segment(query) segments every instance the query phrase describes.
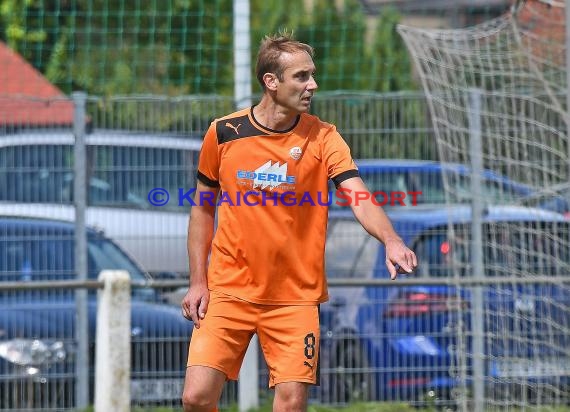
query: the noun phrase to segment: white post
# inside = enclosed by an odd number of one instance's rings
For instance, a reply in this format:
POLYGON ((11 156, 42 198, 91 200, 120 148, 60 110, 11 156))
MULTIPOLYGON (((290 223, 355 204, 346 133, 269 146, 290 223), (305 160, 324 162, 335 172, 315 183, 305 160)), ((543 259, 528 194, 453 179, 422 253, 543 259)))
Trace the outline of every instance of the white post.
POLYGON ((233 35, 234 39, 233 43, 234 53, 234 101, 237 109, 241 109, 251 105, 252 87, 251 89, 252 73, 250 48, 250 7, 249 0, 233 0, 233 35))
MULTIPOLYGON (((236 108, 240 109, 252 105, 251 96, 252 92, 251 87, 252 73, 250 47, 250 5, 249 0, 233 0, 234 65, 234 100, 236 108)), ((243 412, 259 407, 259 390, 258 341, 257 336, 254 336, 247 350, 242 367, 240 371, 238 386, 238 403, 239 411, 243 412)))
POLYGON ((95 387, 95 412, 130 412, 130 337, 131 297, 130 278, 127 271, 113 271, 107 270, 100 273, 99 280, 104 281, 104 289, 98 293, 96 344, 95 387))
MULTIPOLYGON (((83 92, 74 92, 73 97, 74 110, 73 129, 75 139, 74 148, 74 187, 75 227, 75 271, 78 280, 88 280, 88 275, 86 212, 87 205, 86 174, 86 147, 85 143, 86 127, 86 109, 87 95, 83 92)), ((77 353, 75 366, 77 379, 75 388, 77 401, 75 406, 79 409, 85 409, 89 404, 89 376, 88 343, 89 334, 88 327, 88 297, 86 289, 80 288, 75 291, 76 313, 76 326, 75 335, 77 343, 77 353)))
MULTIPOLYGON (((570 0, 565 0, 565 41, 566 79, 566 103, 565 122, 567 137, 570 137, 570 0)), ((569 180, 570 178, 570 145, 569 143, 567 150, 569 162, 568 167, 569 180)))
MULTIPOLYGON (((485 279, 484 269, 482 223, 483 219, 483 197, 481 191, 481 179, 483 167, 481 114, 482 108, 482 92, 478 89, 470 89, 469 94, 469 126, 471 165, 472 170, 471 177, 472 205, 472 232, 471 254, 472 276, 476 279, 485 279)), ((485 401, 485 379, 484 368, 485 362, 484 327, 484 294, 482 285, 475 285, 472 289, 472 302, 471 319, 472 341, 473 395, 473 412, 483 412, 485 401)))

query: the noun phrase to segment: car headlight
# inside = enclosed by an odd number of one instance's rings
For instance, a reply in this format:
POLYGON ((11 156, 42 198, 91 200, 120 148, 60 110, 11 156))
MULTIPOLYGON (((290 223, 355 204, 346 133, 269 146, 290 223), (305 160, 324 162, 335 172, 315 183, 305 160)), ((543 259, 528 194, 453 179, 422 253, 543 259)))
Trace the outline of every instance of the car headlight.
POLYGON ((0 342, 0 356, 9 362, 19 365, 24 366, 42 365, 64 361, 67 358, 69 350, 67 349, 62 341, 47 341, 36 339, 26 339, 19 338, 0 342))

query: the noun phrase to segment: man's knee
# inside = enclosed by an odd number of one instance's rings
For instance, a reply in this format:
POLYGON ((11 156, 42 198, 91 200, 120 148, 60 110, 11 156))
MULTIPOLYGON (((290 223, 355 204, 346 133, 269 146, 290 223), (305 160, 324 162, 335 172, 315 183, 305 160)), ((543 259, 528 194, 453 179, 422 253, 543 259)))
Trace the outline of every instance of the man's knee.
POLYGON ((222 372, 215 369, 203 366, 192 366, 187 369, 182 397, 182 401, 184 412, 208 412, 217 411, 216 406, 221 394, 226 377, 222 372))
POLYGON ((216 398, 206 391, 202 392, 198 392, 194 390, 185 390, 182 397, 182 401, 184 412, 208 412, 217 411, 217 398, 216 398))
POLYGON ((306 401, 303 397, 299 396, 291 396, 287 397, 274 398, 274 411, 303 412, 307 410, 307 406, 306 401))
POLYGON ((274 412, 278 412, 285 411, 289 412, 294 411, 302 412, 307 410, 308 384, 294 382, 286 383, 276 385, 276 392, 274 402, 274 412))

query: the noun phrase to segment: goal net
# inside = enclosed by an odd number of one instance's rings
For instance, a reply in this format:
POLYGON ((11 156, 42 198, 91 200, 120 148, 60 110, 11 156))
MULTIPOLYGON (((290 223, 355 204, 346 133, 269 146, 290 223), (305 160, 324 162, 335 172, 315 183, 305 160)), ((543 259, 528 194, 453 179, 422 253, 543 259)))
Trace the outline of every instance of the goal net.
POLYGON ((451 374, 459 382, 455 398, 469 411, 497 407, 503 410, 565 404, 569 401, 570 363, 570 315, 568 205, 570 172, 565 10, 563 1, 528 1, 514 3, 510 12, 498 18, 464 29, 423 29, 400 25, 398 29, 406 44, 427 98, 435 132, 438 153, 444 169, 443 177, 449 214, 448 237, 450 243, 448 258, 453 266, 451 283, 457 286, 453 294, 470 299, 468 308, 458 308, 457 318, 449 323, 456 336, 448 350, 452 359, 451 374), (472 212, 461 222, 456 211, 460 206, 472 212), (470 277, 480 280, 475 287, 464 280, 470 277))

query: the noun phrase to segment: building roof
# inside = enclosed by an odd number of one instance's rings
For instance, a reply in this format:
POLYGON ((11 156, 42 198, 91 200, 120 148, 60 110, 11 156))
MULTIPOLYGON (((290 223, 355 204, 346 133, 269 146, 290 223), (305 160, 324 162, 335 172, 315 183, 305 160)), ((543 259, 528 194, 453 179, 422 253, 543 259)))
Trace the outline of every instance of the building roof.
POLYGON ((51 83, 37 70, 20 55, 11 49, 5 43, 0 42, 0 127, 10 127, 67 126, 72 124, 73 118, 73 103, 61 90, 51 83))

